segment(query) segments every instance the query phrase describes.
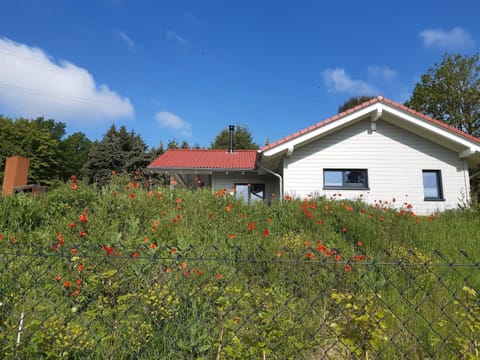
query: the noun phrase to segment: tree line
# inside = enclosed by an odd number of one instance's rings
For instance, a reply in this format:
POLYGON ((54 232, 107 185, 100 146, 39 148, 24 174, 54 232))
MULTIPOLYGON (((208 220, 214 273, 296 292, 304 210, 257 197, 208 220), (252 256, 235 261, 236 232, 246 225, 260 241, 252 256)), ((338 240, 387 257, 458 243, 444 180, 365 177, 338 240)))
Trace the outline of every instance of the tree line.
MULTIPOLYGON (((112 173, 142 174, 148 164, 166 150, 162 142, 156 147, 148 148, 141 136, 133 131, 128 131, 124 125, 117 129, 115 125, 111 126, 100 141, 91 141, 83 132, 76 132, 67 136, 65 123, 41 117, 30 119, 21 118, 13 119, 0 115, 0 181, 3 182, 6 158, 17 155, 26 157, 30 159, 29 176, 29 183, 53 186, 58 183, 68 180, 73 175, 88 182, 103 185, 110 179, 112 173)), ((248 128, 243 126, 237 126, 234 137, 235 144, 237 149, 258 149, 248 128)), ((228 148, 229 136, 228 130, 223 129, 215 138, 210 147, 216 149, 228 148)), ((180 144, 174 139, 168 142, 166 149, 187 149, 191 148, 187 141, 183 140, 180 144)), ((192 148, 201 148, 198 144, 192 148)))
MULTIPOLYGON (((162 142, 157 146, 149 149, 140 135, 121 126, 118 130, 113 124, 100 141, 91 141, 83 132, 76 132, 67 136, 65 123, 41 117, 33 119, 13 119, 0 115, 0 180, 3 181, 6 157, 18 155, 30 158, 29 183, 33 183, 52 186, 67 179, 73 174, 91 183, 104 184, 109 180, 113 171, 119 173, 142 173, 149 163, 166 150, 162 142)), ((437 63, 424 74, 416 85, 410 98, 405 104, 409 107, 446 123, 473 136, 480 136, 480 59, 479 54, 468 56, 445 54, 441 63, 437 63)), ((235 149, 258 149, 259 145, 254 142, 251 132, 247 127, 238 125, 234 135, 235 149)), ((211 144, 211 149, 227 149, 229 144, 229 133, 227 129, 222 129, 211 144)), ((342 112, 372 98, 363 95, 349 99, 337 109, 342 112)), ((167 143, 166 149, 190 149, 190 145, 184 139, 180 144, 174 139, 167 143)), ((198 144, 191 148, 201 148, 198 144)))

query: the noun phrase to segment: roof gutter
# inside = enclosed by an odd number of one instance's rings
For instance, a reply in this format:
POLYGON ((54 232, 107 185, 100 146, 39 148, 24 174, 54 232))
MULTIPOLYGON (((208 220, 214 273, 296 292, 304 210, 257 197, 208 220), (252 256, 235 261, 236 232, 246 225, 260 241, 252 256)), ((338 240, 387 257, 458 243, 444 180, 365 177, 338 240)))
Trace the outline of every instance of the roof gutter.
POLYGON ((260 165, 260 160, 262 155, 262 151, 260 150, 258 150, 258 154, 257 158, 256 163, 259 169, 261 169, 272 175, 273 175, 279 179, 279 193, 281 201, 283 201, 284 197, 283 192, 283 179, 281 175, 275 172, 260 165))

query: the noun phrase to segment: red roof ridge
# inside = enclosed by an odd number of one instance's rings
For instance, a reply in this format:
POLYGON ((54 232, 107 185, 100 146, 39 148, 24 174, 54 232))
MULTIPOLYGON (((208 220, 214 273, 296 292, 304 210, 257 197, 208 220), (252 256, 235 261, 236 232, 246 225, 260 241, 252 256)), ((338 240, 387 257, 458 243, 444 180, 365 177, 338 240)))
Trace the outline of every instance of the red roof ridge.
POLYGON ((417 111, 399 103, 379 95, 354 107, 332 116, 314 124, 302 130, 296 132, 290 135, 288 135, 276 141, 261 148, 262 151, 266 151, 284 143, 301 135, 322 127, 330 123, 340 120, 346 116, 369 106, 378 102, 388 104, 405 112, 409 113, 459 135, 470 140, 480 143, 480 138, 478 138, 462 131, 441 121, 417 111))

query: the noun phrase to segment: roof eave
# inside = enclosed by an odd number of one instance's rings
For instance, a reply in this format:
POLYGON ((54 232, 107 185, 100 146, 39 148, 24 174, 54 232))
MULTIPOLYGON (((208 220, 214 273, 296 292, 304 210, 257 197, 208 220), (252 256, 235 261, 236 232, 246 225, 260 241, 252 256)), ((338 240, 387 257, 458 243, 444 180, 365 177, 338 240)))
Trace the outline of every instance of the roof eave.
POLYGON ((254 172, 258 169, 254 168, 199 168, 167 167, 147 167, 147 169, 155 171, 172 172, 186 172, 184 173, 191 172, 198 173, 202 172, 206 173, 219 172, 254 172))

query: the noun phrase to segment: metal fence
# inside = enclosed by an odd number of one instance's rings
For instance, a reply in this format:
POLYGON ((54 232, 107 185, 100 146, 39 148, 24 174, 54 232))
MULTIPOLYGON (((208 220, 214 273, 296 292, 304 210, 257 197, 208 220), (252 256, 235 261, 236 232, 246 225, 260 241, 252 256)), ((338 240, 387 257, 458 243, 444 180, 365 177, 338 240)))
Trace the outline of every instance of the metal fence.
POLYGON ((270 254, 260 247, 251 251, 237 248, 223 254, 216 248, 200 251, 167 247, 170 256, 140 256, 136 253, 104 247, 93 253, 78 246, 64 251, 38 252, 33 245, 20 251, 4 251, 0 253, 0 350, 4 359, 62 358, 151 359, 428 359, 477 358, 480 344, 480 264, 463 253, 447 257, 438 252, 424 253, 399 247, 392 248, 373 259, 361 255, 346 262, 334 253, 320 259, 312 255, 300 256, 292 250, 270 254))

